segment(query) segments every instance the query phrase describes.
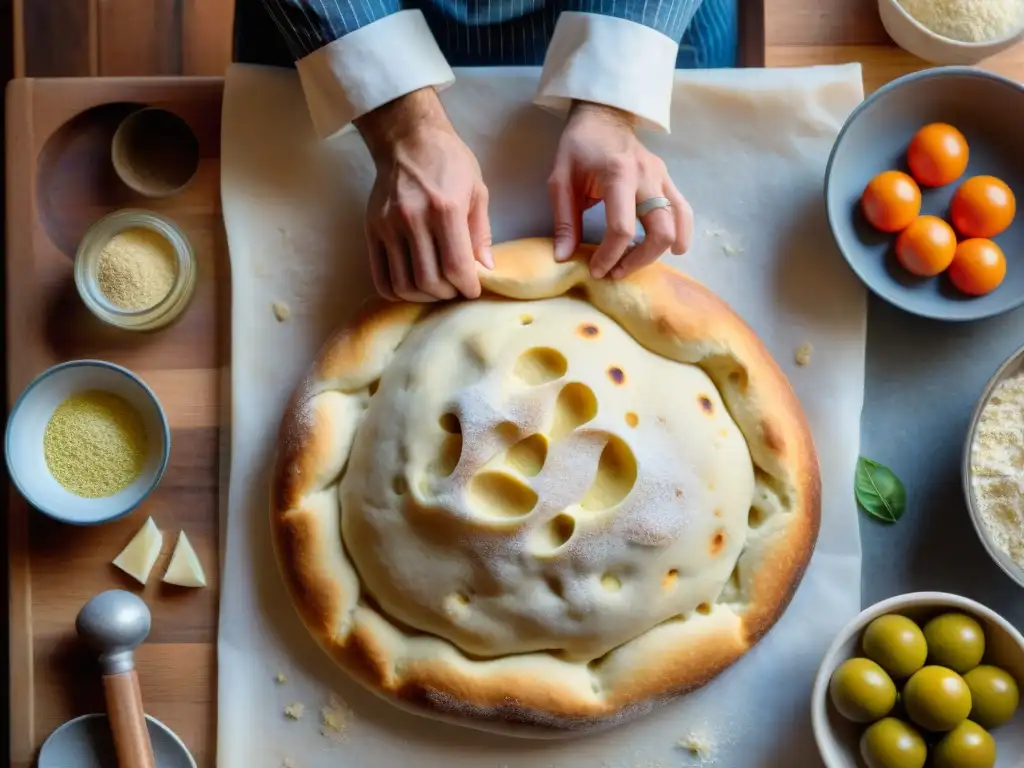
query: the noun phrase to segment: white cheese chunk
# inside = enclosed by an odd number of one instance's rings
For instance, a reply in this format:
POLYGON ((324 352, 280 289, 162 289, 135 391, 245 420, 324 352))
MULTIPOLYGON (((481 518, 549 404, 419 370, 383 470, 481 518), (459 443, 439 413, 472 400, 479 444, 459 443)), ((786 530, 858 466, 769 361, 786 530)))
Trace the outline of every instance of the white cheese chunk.
POLYGON ((184 531, 181 531, 173 553, 163 578, 163 582, 174 585, 185 587, 206 587, 205 573, 197 556, 184 531))
POLYGON ((112 561, 114 565, 141 583, 145 585, 156 561, 160 554, 163 543, 163 535, 150 516, 121 553, 112 561))

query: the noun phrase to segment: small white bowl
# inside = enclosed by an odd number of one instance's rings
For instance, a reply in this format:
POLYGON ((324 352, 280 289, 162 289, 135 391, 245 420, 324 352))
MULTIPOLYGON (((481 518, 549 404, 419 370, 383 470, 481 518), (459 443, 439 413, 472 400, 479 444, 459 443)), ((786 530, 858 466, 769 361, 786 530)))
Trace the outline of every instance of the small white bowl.
MULTIPOLYGON (((882 615, 895 613, 907 616, 922 625, 928 619, 945 611, 959 611, 971 615, 981 623, 985 631, 987 644, 983 662, 996 665, 1011 674, 1020 686, 1024 688, 1024 636, 1007 621, 990 609, 975 601, 953 594, 937 592, 917 592, 897 596, 872 605, 863 611, 841 630, 823 658, 813 685, 811 702, 813 730, 819 751, 827 768, 862 768, 859 750, 860 736, 866 727, 845 720, 835 709, 829 695, 829 683, 835 669, 847 659, 861 655, 860 645, 862 632, 871 621, 882 615)), ((997 745, 998 759, 996 768, 1020 768, 1020 757, 1024 752, 1024 706, 1011 721, 991 731, 997 745)))
POLYGON ((890 37, 898 46, 928 62, 940 65, 973 65, 1006 49, 1018 42, 1024 32, 1024 20, 1011 34, 995 40, 973 43, 959 41, 937 34, 919 22, 896 0, 878 0, 879 12, 883 26, 890 37))
POLYGON ((45 515, 66 523, 88 525, 111 521, 128 514, 143 502, 158 485, 167 467, 170 454, 170 429, 164 412, 154 393, 137 375, 122 367, 100 360, 78 360, 57 365, 43 372, 27 386, 12 407, 8 420, 5 439, 5 450, 8 473, 15 487, 30 504, 45 515), (128 487, 109 497, 84 498, 65 489, 50 473, 44 457, 43 438, 48 421, 58 406, 72 394, 89 390, 101 390, 121 397, 137 410, 145 426, 147 437, 147 456, 142 472, 128 487))

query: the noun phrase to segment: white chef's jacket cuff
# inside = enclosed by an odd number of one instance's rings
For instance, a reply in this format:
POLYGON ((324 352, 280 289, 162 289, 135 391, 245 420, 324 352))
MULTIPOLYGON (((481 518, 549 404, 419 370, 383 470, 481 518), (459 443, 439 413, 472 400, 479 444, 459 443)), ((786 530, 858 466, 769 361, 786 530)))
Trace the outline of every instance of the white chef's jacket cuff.
POLYGON ((642 24, 612 16, 577 12, 563 12, 559 17, 546 56, 539 88, 534 100, 537 105, 564 115, 575 100, 592 102, 611 106, 635 115, 643 127, 669 132, 672 90, 678 43, 664 34, 642 24))
POLYGON ((349 125, 354 120, 402 96, 426 87, 445 88, 454 82, 454 74, 437 44, 421 11, 404 9, 354 31, 299 60, 297 67, 314 127, 320 138, 327 138, 349 125))

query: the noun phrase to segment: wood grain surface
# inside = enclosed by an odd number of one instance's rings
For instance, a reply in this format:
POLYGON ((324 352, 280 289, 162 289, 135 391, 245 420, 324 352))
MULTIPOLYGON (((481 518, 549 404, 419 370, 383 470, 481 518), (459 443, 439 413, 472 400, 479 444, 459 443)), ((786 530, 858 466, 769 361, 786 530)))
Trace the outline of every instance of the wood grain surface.
MULTIPOLYGON (((222 75, 231 58, 234 0, 14 0, 14 69, 16 76, 222 75)), ((879 21, 876 0, 762 0, 742 0, 743 60, 749 65, 802 66, 807 64, 861 62, 864 66, 866 86, 870 89, 901 75, 928 65, 892 46, 879 21), (759 45, 763 35, 767 49, 759 45)), ((1024 47, 1016 47, 984 63, 983 67, 1017 79, 1024 80, 1024 47)))
POLYGON ((14 42, 14 71, 16 77, 124 76, 181 75, 221 76, 231 57, 234 0, 13 0, 14 42))
POLYGON ((220 438, 224 415, 222 389, 229 360, 230 277, 219 195, 219 142, 222 80, 210 78, 89 79, 17 80, 8 88, 7 153, 7 301, 8 403, 12 402, 33 377, 55 363, 74 358, 102 358, 133 369, 150 385, 164 406, 172 431, 171 463, 157 491, 134 513, 113 523, 82 528, 57 523, 31 510, 12 488, 9 498, 11 734, 11 764, 19 768, 31 766, 38 746, 54 727, 76 715, 103 710, 103 688, 96 661, 78 644, 73 621, 86 600, 105 589, 122 588, 142 594, 153 612, 152 632, 136 655, 145 710, 173 728, 191 749, 200 767, 215 764, 220 438), (107 213, 123 207, 144 207, 166 214, 183 228, 196 250, 199 277, 195 296, 185 315, 171 327, 151 334, 135 334, 106 327, 89 315, 75 292, 72 273, 74 250, 89 224, 107 213), (110 141, 120 119, 140 104, 169 108, 187 121, 199 140, 201 159, 196 179, 181 194, 158 201, 139 198, 116 178, 109 158, 110 141), (165 533, 163 553, 145 589, 109 563, 150 515, 165 533), (171 587, 159 582, 180 529, 186 531, 207 571, 209 588, 194 590, 171 587))
MULTIPOLYGON (((221 384, 229 360, 228 331, 229 273, 219 208, 218 152, 221 82, 213 80, 20 81, 9 90, 7 106, 7 262, 9 397, 13 399, 36 373, 63 359, 101 357, 132 367, 153 387, 167 411, 173 431, 172 464, 159 490, 139 512, 108 526, 80 529, 57 524, 30 512, 14 491, 10 492, 9 529, 11 587, 11 765, 28 768, 42 739, 66 718, 102 708, 103 690, 95 664, 74 641, 73 619, 81 605, 96 592, 113 587, 140 590, 108 563, 150 513, 165 532, 165 550, 143 595, 154 609, 153 633, 137 655, 145 708, 176 730, 204 768, 215 764, 219 438, 224 416, 221 384), (152 336, 136 337, 104 328, 85 313, 71 286, 71 256, 87 225, 114 208, 140 203, 176 218, 194 241, 200 261, 200 282, 193 305, 179 323, 152 336), (200 136, 203 158, 198 178, 183 194, 159 203, 139 200, 113 176, 104 147, 125 109, 123 102, 164 104, 186 117, 200 136), (159 578, 179 528, 186 530, 208 572, 210 588, 194 592, 161 586, 159 578), (69 123, 70 116, 104 105, 69 123)), ((17 75, 54 76, 221 74, 230 60, 233 0, 13 0, 14 67, 17 75)), ((757 64, 759 35, 765 35, 764 61, 769 67, 862 62, 867 90, 927 65, 891 45, 878 20, 875 0, 764 0, 764 14, 753 11, 744 14, 745 58, 757 64)), ((1017 47, 983 64, 984 68, 1024 80, 1024 47, 1017 47)))
MULTIPOLYGON (((884 31, 877 12, 877 0, 765 0, 766 66, 779 67, 858 62, 862 64, 866 91, 870 92, 894 78, 931 66, 925 62, 895 47, 884 31)), ((1024 80, 1024 45, 1018 45, 982 63, 981 67, 1019 81, 1024 80)))

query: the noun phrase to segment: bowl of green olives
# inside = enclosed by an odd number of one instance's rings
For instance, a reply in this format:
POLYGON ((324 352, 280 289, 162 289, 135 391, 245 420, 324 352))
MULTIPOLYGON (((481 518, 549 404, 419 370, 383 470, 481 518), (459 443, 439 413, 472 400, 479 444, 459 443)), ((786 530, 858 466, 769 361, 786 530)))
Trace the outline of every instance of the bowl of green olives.
POLYGON ((826 768, 1018 768, 1024 764, 1024 710, 1020 706, 1020 685, 1024 685, 1024 636, 993 610, 962 596, 936 592, 917 592, 893 597, 865 609, 839 633, 820 665, 812 691, 812 727, 826 768))

